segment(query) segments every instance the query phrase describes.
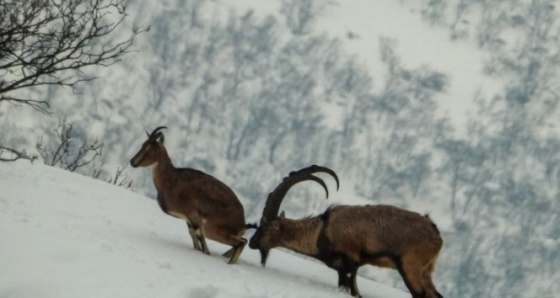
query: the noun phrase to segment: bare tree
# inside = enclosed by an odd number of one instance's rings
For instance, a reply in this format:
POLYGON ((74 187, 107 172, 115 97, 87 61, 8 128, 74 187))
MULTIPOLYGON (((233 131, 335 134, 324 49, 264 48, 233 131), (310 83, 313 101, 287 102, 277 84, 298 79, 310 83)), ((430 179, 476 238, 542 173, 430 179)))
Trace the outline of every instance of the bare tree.
POLYGON ((74 88, 77 83, 94 79, 94 77, 82 73, 87 66, 109 66, 120 60, 129 50, 137 35, 148 29, 133 29, 131 33, 121 40, 115 41, 111 39, 126 17, 125 6, 122 0, 0 0, 0 103, 5 102, 28 105, 39 111, 48 113, 49 105, 45 99, 28 97, 16 91, 36 86, 58 85, 74 88))

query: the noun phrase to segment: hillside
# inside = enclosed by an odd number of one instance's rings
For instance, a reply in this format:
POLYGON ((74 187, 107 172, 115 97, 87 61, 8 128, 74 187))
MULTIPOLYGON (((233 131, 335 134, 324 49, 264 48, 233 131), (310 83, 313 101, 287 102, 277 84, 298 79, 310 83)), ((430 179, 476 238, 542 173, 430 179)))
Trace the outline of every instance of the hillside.
MULTIPOLYGON (((213 255, 207 256, 194 251, 184 223, 161 213, 156 202, 133 192, 96 180, 43 165, 19 162, 1 165, 0 170, 0 248, 0 298, 54 297, 176 297, 209 298, 244 297, 350 297, 336 289, 336 273, 319 263, 282 251, 273 251, 266 269, 260 268, 258 252, 247 249, 240 258, 240 264, 229 266, 219 254, 226 250, 225 246, 209 241, 209 247, 213 255)), ((364 297, 409 297, 405 293, 360 277, 358 283, 364 297)))

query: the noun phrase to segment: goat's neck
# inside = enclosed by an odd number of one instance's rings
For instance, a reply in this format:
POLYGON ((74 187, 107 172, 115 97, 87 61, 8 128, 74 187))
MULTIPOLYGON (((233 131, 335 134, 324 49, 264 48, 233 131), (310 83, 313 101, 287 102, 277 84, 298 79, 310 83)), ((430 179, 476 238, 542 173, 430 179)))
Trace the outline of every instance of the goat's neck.
POLYGON ((176 181, 176 177, 177 175, 176 170, 172 163, 170 158, 165 148, 163 146, 161 155, 157 163, 152 170, 154 184, 159 193, 165 189, 169 189, 176 181))
POLYGON ((285 219, 282 225, 283 229, 282 246, 289 249, 308 256, 315 256, 319 253, 317 245, 317 241, 323 225, 323 221, 317 217, 296 220, 285 219))

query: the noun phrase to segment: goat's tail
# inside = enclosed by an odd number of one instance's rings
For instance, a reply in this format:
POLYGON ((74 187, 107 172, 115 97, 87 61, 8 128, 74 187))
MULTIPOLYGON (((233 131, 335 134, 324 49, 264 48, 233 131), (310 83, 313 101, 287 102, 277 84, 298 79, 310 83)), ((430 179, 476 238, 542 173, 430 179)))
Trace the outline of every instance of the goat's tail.
POLYGON ((425 214, 424 217, 430 222, 433 229, 439 236, 440 234, 440 232, 437 226, 431 219, 428 214, 425 214))
POLYGON ((257 229, 258 227, 259 226, 255 223, 248 223, 250 224, 246 224, 246 229, 257 229))

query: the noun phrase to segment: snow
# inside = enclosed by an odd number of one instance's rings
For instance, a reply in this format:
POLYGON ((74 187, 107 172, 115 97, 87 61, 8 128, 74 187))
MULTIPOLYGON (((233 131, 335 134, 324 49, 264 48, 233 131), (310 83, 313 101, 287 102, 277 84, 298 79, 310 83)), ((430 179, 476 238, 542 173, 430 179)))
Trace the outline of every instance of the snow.
MULTIPOLYGON (((336 273, 321 263, 287 251, 273 250, 266 268, 260 266, 258 252, 246 248, 237 265, 226 265, 226 259, 219 255, 229 248, 212 241, 208 241, 211 257, 194 251, 184 223, 161 212, 156 201, 129 190, 77 174, 39 164, 20 161, 12 163, 2 163, 0 169, 0 251, 0 297, 7 298, 32 297, 188 297, 211 298, 240 297, 350 297, 338 290, 336 273)), ((357 284, 364 297, 410 297, 406 293, 360 277, 357 284)))

